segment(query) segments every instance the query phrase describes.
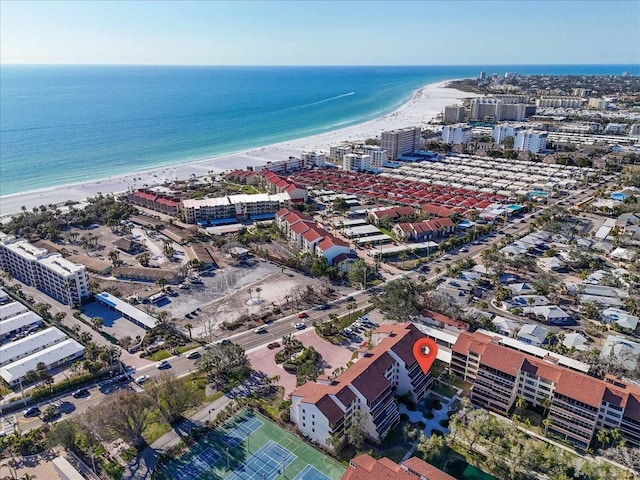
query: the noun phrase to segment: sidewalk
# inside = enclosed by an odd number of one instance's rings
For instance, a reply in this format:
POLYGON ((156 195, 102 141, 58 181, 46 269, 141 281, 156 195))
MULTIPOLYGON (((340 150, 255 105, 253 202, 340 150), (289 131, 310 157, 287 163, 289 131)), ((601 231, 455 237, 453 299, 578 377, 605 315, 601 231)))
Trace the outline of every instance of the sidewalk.
POLYGON ((162 436, 151 445, 146 448, 138 455, 134 461, 127 466, 122 476, 122 480, 141 480, 150 478, 151 473, 158 463, 157 455, 177 444, 183 436, 188 435, 192 429, 203 426, 207 420, 215 419, 220 410, 224 408, 232 399, 224 396, 203 407, 187 420, 184 420, 180 423, 174 426, 171 431, 162 436))

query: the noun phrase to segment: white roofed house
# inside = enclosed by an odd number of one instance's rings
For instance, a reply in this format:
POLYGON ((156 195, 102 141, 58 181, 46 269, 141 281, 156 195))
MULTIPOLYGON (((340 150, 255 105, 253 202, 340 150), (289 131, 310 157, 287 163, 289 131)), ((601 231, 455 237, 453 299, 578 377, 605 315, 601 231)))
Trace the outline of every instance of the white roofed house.
POLYGON ((563 345, 569 349, 584 351, 588 350, 588 345, 589 339, 585 335, 580 332, 571 332, 573 333, 564 334, 561 341, 563 345))
POLYGON ((543 257, 536 260, 537 265, 544 270, 552 272, 562 270, 565 266, 563 261, 556 257, 543 257))
POLYGON ((550 330, 543 327, 539 325, 530 324, 526 324, 521 327, 516 336, 516 338, 524 343, 538 346, 544 343, 550 330))
POLYGON ((499 334, 512 338, 514 338, 518 329, 521 325, 516 321, 505 317, 497 316, 491 321, 499 334))
POLYGON ((639 318, 622 309, 611 307, 604 309, 601 313, 601 321, 604 323, 616 323, 621 328, 633 332, 635 331, 638 325, 639 318))
POLYGON ((629 339, 622 335, 609 335, 606 339, 600 354, 601 359, 617 363, 619 364, 628 370, 634 370, 638 367, 638 363, 640 356, 640 344, 629 339))

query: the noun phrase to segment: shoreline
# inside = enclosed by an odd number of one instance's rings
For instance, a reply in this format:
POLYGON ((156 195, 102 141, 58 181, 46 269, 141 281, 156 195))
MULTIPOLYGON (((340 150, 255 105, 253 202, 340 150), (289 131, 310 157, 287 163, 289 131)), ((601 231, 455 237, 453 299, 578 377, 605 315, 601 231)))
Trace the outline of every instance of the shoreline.
POLYGON ((133 173, 111 176, 103 178, 7 195, 0 197, 0 218, 20 212, 23 206, 29 210, 40 205, 59 204, 69 201, 81 202, 100 193, 105 194, 111 193, 118 194, 145 186, 157 186, 167 181, 184 180, 194 175, 200 177, 210 172, 218 173, 239 168, 254 167, 272 161, 286 160, 291 156, 299 157, 303 150, 328 149, 330 145, 342 141, 362 140, 378 136, 382 131, 411 126, 423 126, 443 111, 445 106, 476 95, 448 87, 450 83, 458 79, 451 79, 426 85, 414 91, 409 100, 390 113, 368 121, 326 132, 254 148, 195 161, 153 168, 133 173))

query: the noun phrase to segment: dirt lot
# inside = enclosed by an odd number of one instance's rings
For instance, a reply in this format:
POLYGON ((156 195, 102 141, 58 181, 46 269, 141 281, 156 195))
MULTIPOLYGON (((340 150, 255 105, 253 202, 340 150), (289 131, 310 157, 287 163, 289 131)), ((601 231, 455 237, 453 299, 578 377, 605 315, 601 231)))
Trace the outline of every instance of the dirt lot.
MULTIPOLYGON (((315 292, 319 292, 328 285, 322 280, 309 277, 280 267, 264 260, 254 259, 243 265, 237 264, 215 272, 212 276, 203 276, 201 285, 190 285, 189 290, 178 290, 178 296, 169 297, 169 303, 159 308, 169 312, 171 317, 178 319, 176 323, 182 327, 189 322, 193 327, 192 332, 194 337, 214 335, 221 333, 220 325, 224 322, 233 322, 243 315, 259 315, 271 310, 276 306, 285 309, 287 302, 285 295, 289 295, 289 302, 293 303, 308 286, 315 292), (191 318, 185 318, 188 313, 191 318), (260 292, 255 291, 259 288, 260 292)), ((299 308, 307 308, 302 303, 298 303, 299 308)))

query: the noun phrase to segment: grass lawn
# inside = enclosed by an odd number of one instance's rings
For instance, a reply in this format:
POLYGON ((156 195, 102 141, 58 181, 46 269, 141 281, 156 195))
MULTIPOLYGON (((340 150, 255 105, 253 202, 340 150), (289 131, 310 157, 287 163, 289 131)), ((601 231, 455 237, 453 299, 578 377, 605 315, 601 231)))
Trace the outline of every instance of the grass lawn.
POLYGON ((171 479, 189 478, 210 479, 218 479, 227 478, 233 471, 243 479, 259 479, 262 473, 267 478, 276 480, 312 478, 319 480, 339 480, 346 468, 259 414, 244 410, 230 420, 224 427, 213 430, 206 435, 184 455, 172 461, 158 472, 158 478, 171 479), (315 471, 323 473, 318 475, 315 471))

